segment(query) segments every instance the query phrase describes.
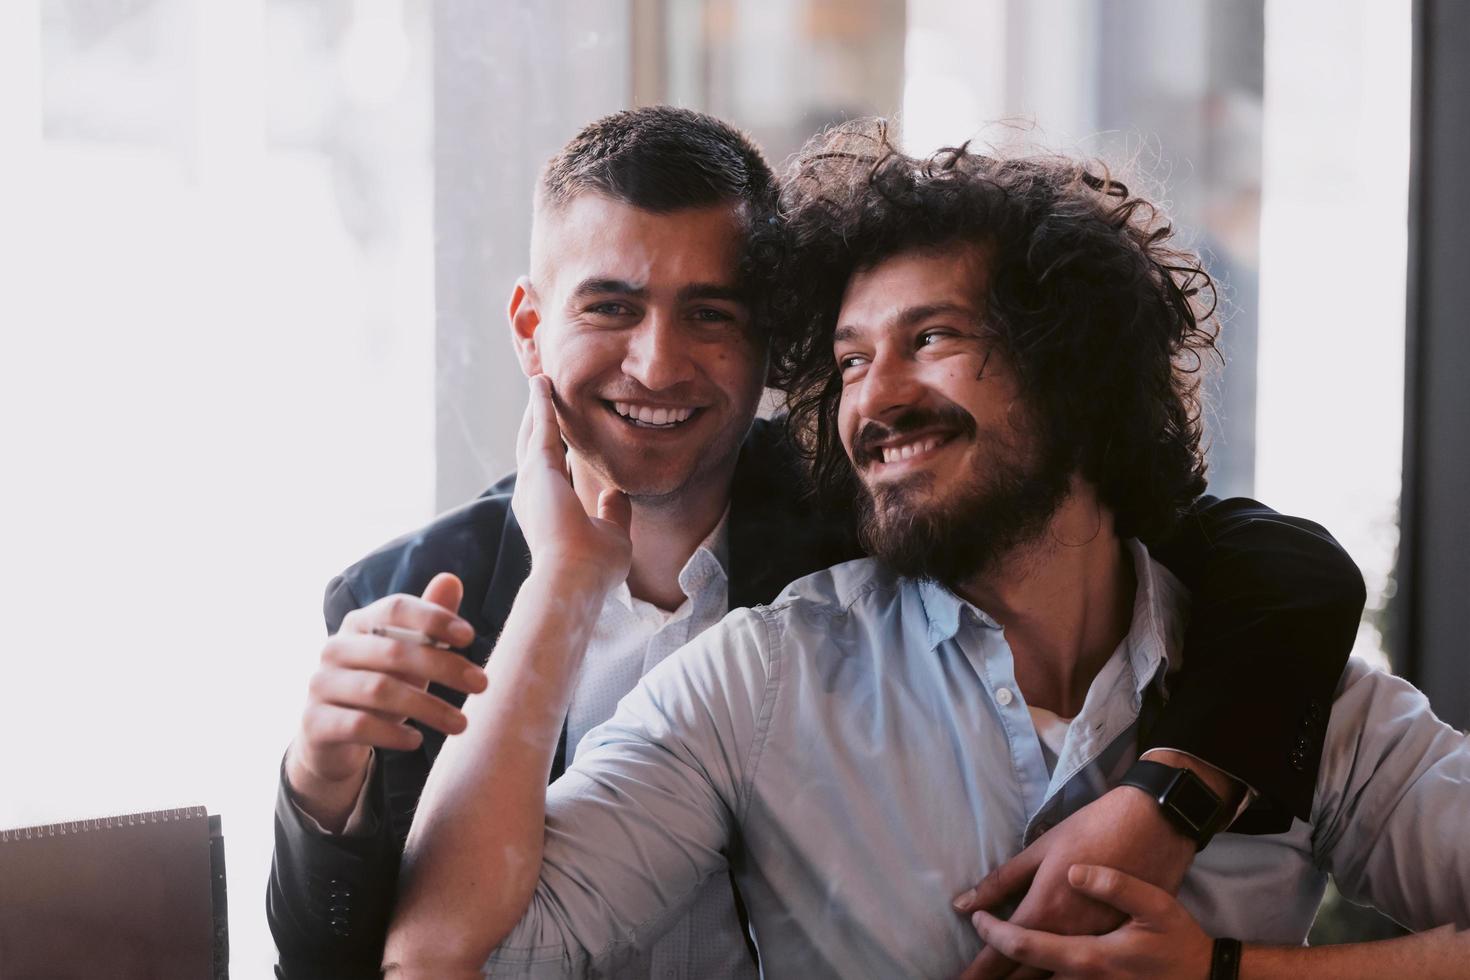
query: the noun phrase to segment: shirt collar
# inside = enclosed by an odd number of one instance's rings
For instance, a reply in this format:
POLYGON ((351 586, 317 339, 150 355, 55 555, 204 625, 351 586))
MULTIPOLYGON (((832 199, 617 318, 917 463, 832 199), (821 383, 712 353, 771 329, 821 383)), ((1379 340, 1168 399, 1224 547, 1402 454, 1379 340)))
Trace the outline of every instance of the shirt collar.
MULTIPOLYGON (((724 584, 727 578, 728 558, 728 532, 730 508, 729 503, 716 525, 690 556, 678 575, 678 583, 686 598, 692 601, 699 594, 717 584, 724 584)), ((624 608, 633 609, 633 599, 625 579, 612 590, 609 597, 616 599, 624 608)))
POLYGON ((958 632, 963 615, 968 611, 983 628, 1001 630, 1000 624, 986 613, 959 597, 950 590, 931 580, 921 580, 918 585, 919 596, 928 620, 928 640, 931 651, 955 636, 958 632))
POLYGON ((1188 594, 1182 583, 1163 566, 1152 559, 1144 545, 1134 538, 1126 542, 1133 560, 1137 585, 1131 626, 1125 641, 1128 656, 1136 681, 1136 690, 1140 695, 1152 682, 1161 694, 1166 695, 1166 674, 1182 666, 1183 633, 1187 622, 1188 594))
MULTIPOLYGON (((1164 693, 1165 673, 1180 667, 1186 591, 1167 569, 1152 560, 1145 546, 1134 538, 1124 543, 1134 564, 1136 591, 1130 629, 1122 644, 1136 681, 1136 692, 1141 693, 1152 682, 1164 693)), ((918 592, 928 623, 928 640, 931 651, 957 635, 963 615, 968 611, 982 628, 998 630, 1002 627, 992 617, 937 583, 926 580, 918 583, 918 592)))

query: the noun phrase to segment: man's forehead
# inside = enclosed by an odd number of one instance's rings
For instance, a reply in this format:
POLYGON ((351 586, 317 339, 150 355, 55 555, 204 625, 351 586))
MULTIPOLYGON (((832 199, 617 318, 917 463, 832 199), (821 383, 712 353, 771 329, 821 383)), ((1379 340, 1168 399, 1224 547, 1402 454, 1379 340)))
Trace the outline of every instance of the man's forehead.
POLYGON ((538 211, 532 242, 533 278, 544 280, 554 276, 562 287, 571 288, 588 280, 631 283, 644 289, 679 288, 693 282, 735 285, 746 228, 741 205, 732 202, 666 212, 653 212, 595 193, 582 193, 563 204, 538 211))
POLYGON ((839 314, 836 340, 844 339, 859 331, 892 327, 937 315, 958 316, 979 319, 982 314, 988 278, 985 252, 979 245, 958 244, 939 248, 906 251, 856 271, 848 282, 839 314))

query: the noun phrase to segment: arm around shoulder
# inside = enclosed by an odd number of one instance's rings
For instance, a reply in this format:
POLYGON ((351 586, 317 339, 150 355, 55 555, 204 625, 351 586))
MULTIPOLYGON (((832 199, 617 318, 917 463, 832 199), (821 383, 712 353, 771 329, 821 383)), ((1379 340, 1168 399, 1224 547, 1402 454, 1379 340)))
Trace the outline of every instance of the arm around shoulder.
POLYGON ((1362 576, 1349 557, 1324 529, 1310 521, 1283 515, 1244 497, 1225 500, 1202 498, 1169 541, 1151 544, 1151 552, 1192 590, 1192 611, 1183 651, 1184 670, 1171 687, 1171 700, 1146 738, 1145 748, 1170 748, 1196 756, 1259 791, 1262 802, 1233 827, 1234 831, 1267 833, 1286 829, 1292 817, 1308 818, 1328 706, 1352 647, 1365 596, 1362 576))

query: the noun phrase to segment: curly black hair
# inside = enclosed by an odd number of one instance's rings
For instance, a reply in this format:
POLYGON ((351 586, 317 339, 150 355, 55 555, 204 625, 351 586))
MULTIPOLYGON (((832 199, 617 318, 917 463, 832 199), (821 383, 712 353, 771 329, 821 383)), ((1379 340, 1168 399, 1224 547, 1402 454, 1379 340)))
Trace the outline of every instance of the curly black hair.
POLYGON ((788 423, 809 461, 816 490, 831 506, 852 501, 860 489, 836 432, 842 381, 833 361, 832 337, 844 291, 852 275, 900 254, 958 244, 979 244, 989 259, 989 289, 983 298, 985 323, 1016 370, 1028 415, 1113 513, 1118 534, 1149 539, 1167 532, 1205 487, 1200 390, 1203 364, 1216 350, 1215 286, 1196 255, 1171 243, 1172 229, 1159 207, 1130 191, 1104 167, 1057 156, 994 156, 973 151, 967 143, 918 160, 899 151, 884 120, 860 120, 829 130, 810 141, 791 166, 781 193, 786 246, 778 300, 782 324, 774 355, 773 379, 787 393, 788 423))

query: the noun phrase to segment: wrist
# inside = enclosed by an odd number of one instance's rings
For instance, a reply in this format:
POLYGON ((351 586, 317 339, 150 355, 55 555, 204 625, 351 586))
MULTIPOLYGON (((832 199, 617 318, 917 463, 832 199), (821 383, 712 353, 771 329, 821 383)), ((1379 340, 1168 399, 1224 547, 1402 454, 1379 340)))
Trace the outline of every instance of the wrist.
POLYGON ((548 550, 532 555, 532 570, 526 582, 547 585, 560 595, 594 597, 600 601, 625 575, 585 555, 564 551, 548 550))
POLYGON ((1174 768, 1187 769, 1199 779, 1234 812, 1243 800, 1247 791, 1246 785, 1223 771, 1193 756, 1169 749, 1160 748, 1147 751, 1141 756, 1148 761, 1157 762, 1174 768))
POLYGON ((1193 841, 1197 849, 1203 849, 1215 835, 1233 819, 1233 809, 1188 768, 1170 766, 1155 759, 1140 759, 1131 766, 1120 781, 1120 786, 1138 790, 1153 801, 1161 814, 1183 836, 1193 841))
POLYGON ((283 769, 287 792, 298 808, 330 833, 340 833, 352 814, 370 771, 371 750, 365 750, 360 765, 348 769, 344 776, 329 776, 312 766, 297 743, 293 743, 287 754, 283 769))
MULTIPOLYGON (((1172 858, 1169 865, 1180 869, 1179 882, 1198 852, 1197 842, 1191 837, 1174 821, 1168 818, 1157 799, 1141 788, 1125 784, 1116 787, 1111 791, 1120 795, 1128 801, 1127 825, 1142 831, 1172 858)), ((1173 881, 1171 891, 1177 889, 1178 881, 1173 881)))

